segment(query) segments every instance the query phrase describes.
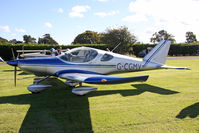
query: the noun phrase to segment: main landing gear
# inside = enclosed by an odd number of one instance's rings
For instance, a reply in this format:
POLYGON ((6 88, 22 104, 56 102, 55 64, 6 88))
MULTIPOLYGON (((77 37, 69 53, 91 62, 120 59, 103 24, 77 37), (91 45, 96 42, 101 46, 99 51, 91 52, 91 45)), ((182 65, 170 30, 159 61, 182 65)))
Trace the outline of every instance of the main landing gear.
POLYGON ((34 81, 32 85, 29 85, 27 89, 31 92, 33 93, 31 94, 36 94, 44 90, 48 89, 52 87, 52 85, 48 85, 40 84, 39 83, 49 78, 51 76, 48 76, 44 78, 34 79, 34 81))
POLYGON ((82 87, 82 82, 75 81, 69 80, 68 80, 64 83, 67 85, 73 87, 76 87, 74 88, 72 89, 72 93, 76 95, 85 95, 90 92, 92 91, 96 91, 97 89, 97 87, 83 86, 82 87), (77 85, 79 84, 79 86, 77 87, 74 86, 78 86, 77 85))
MULTIPOLYGON (((97 87, 83 86, 82 87, 82 82, 75 81, 69 80, 68 80, 64 83, 69 86, 74 87, 73 90, 72 88, 72 93, 76 95, 85 95, 90 92, 92 91, 96 91, 97 89, 97 87), (79 84, 79 86, 77 87, 74 86, 78 86, 77 85, 79 84)), ((34 79, 34 81, 32 85, 29 85, 27 89, 34 94, 40 93, 42 91, 48 89, 52 87, 52 85, 48 85, 42 84, 39 83, 49 78, 51 76, 46 76, 48 77, 38 79, 34 79)))

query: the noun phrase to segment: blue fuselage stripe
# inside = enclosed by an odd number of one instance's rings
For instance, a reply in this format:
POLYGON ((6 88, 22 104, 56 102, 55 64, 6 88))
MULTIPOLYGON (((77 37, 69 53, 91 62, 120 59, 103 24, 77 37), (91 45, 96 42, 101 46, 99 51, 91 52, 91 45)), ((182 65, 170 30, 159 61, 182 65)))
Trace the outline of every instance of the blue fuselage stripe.
POLYGON ((76 65, 78 64, 72 65, 57 65, 45 64, 41 65, 43 64, 38 65, 40 64, 21 64, 19 65, 26 66, 36 66, 51 67, 77 67, 92 68, 116 68, 116 65, 81 65, 83 64, 76 65))
POLYGON ((117 66, 115 65, 108 65, 92 64, 83 64, 79 63, 77 64, 65 62, 62 61, 56 57, 52 57, 48 58, 43 58, 27 59, 22 59, 18 60, 18 65, 21 66, 19 65, 26 66, 36 66, 51 67, 77 67, 92 68, 114 68, 117 66))

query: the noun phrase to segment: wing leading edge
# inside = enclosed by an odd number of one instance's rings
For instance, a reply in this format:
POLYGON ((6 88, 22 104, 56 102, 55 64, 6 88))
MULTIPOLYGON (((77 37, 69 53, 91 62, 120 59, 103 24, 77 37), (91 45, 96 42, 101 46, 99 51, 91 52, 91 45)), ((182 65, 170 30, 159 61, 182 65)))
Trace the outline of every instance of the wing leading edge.
POLYGON ((148 75, 144 76, 128 77, 122 77, 112 76, 104 75, 97 73, 88 71, 78 70, 63 70, 58 72, 54 75, 59 77, 61 77, 60 78, 72 80, 86 83, 93 84, 117 84, 121 83, 136 82, 142 82, 147 80, 149 76, 148 75))

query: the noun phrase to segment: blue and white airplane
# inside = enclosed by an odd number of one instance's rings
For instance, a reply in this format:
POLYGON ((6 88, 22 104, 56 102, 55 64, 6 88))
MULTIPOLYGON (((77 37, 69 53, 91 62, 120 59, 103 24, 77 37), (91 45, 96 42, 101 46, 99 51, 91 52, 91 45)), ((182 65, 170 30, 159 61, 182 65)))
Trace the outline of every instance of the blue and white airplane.
MULTIPOLYGON (((37 58, 29 59, 20 59, 8 61, 7 64, 15 66, 15 84, 16 82, 16 67, 18 67, 22 70, 35 74, 37 76, 47 76, 43 79, 49 78, 47 77, 54 76, 59 77, 67 80, 66 84, 70 86, 75 86, 79 84, 79 87, 73 89, 72 92, 78 95, 83 95, 91 91, 97 90, 97 87, 82 87, 82 83, 95 84, 113 84, 133 82, 142 81, 140 82, 148 80, 148 75, 144 76, 128 77, 124 77, 108 76, 107 74, 118 72, 132 72, 144 70, 163 69, 189 69, 186 67, 178 67, 166 66, 165 63, 168 53, 171 42, 166 40, 164 40, 158 43, 143 59, 134 58, 122 55, 107 51, 86 47, 79 47, 68 51, 61 55, 54 57, 37 58)), ((39 84, 40 80, 34 83, 27 88, 33 93, 37 93, 52 86, 39 84)))

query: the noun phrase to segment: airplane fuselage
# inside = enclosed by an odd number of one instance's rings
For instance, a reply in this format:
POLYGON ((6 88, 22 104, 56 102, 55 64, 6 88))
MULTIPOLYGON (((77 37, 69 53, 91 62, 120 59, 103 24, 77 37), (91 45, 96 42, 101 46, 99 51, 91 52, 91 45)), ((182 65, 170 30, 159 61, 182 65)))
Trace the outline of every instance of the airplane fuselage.
POLYGON ((131 57, 118 54, 110 52, 99 50, 97 50, 97 56, 93 59, 87 62, 73 61, 67 61, 62 59, 61 56, 40 58, 26 59, 22 59, 18 60, 18 65, 22 70, 30 72, 38 76, 51 76, 55 75, 55 73, 61 70, 79 70, 90 71, 98 73, 105 74, 116 72, 124 72, 128 71, 132 72, 136 71, 149 69, 153 69, 157 68, 159 64, 151 63, 145 65, 145 61, 141 59, 131 57), (102 60, 102 59, 105 54, 106 54, 112 57, 112 59, 108 60, 102 60))

